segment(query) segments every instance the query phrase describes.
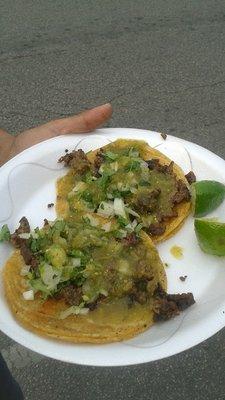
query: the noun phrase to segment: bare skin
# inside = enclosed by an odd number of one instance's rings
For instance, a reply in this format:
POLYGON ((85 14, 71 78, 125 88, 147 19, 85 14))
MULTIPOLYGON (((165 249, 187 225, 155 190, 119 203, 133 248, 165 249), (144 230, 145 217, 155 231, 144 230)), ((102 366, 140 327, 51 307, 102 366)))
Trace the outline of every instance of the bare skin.
POLYGON ((70 117, 51 121, 45 124, 25 131, 14 137, 5 131, 0 129, 0 166, 22 151, 38 143, 57 136, 66 134, 90 132, 97 128, 106 122, 112 116, 112 106, 107 103, 107 104, 85 111, 77 115, 70 117))

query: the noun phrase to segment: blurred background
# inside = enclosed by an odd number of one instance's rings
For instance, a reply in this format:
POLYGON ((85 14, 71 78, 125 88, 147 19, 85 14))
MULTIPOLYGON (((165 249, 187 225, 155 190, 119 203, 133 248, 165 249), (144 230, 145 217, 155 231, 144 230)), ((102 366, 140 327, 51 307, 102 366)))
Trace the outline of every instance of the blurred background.
MULTIPOLYGON (((41 0, 37 2, 33 0, 0 0, 0 127, 13 134, 51 119, 69 115, 111 100, 115 112, 108 126, 142 128, 164 132, 193 141, 225 157, 224 135, 225 127, 225 6, 224 0, 82 0, 41 0)), ((224 342, 225 332, 221 332, 197 347, 179 355, 155 363, 123 368, 104 368, 82 367, 53 361, 27 350, 0 333, 0 349, 13 374, 21 385, 26 400, 66 399, 87 400, 98 399, 109 400, 131 399, 176 400, 225 400, 224 366, 225 356, 224 342)))

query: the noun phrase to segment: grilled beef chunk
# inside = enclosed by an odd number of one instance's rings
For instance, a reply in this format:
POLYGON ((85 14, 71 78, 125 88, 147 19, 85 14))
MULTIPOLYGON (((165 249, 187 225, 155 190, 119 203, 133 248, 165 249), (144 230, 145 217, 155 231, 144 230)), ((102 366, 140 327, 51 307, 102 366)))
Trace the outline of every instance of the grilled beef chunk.
POLYGON ((174 204, 178 204, 182 202, 183 201, 190 201, 191 197, 190 193, 188 188, 183 181, 179 179, 177 182, 177 191, 173 197, 173 199, 172 199, 174 204))
POLYGON ((64 287, 57 296, 58 297, 61 299, 64 299, 67 304, 72 305, 78 306, 82 301, 82 288, 74 285, 71 285, 64 287))
POLYGON ((127 246, 132 247, 130 246, 134 246, 138 243, 139 239, 134 232, 133 232, 129 234, 124 238, 122 239, 122 243, 127 246))
POLYGON ((164 165, 160 164, 160 163, 159 159, 152 159, 147 161, 146 161, 150 170, 155 170, 159 172, 171 174, 173 173, 173 167, 174 163, 172 160, 169 165, 164 165))
POLYGON ((34 255, 30 249, 27 244, 27 240, 22 240, 20 244, 20 252, 24 260, 26 265, 30 265, 31 267, 31 269, 35 269, 38 265, 38 261, 36 257, 34 255))
POLYGON ((185 177, 190 185, 195 182, 196 182, 196 177, 193 171, 190 171, 189 173, 185 175, 185 177))
POLYGON ((96 155, 94 162, 94 171, 96 176, 98 175, 98 171, 100 167, 104 160, 104 155, 103 150, 104 149, 100 148, 96 155))
POLYGON ((49 222, 45 217, 44 222, 44 226, 48 226, 49 224, 49 222))
POLYGON ((158 222, 154 223, 152 223, 147 230, 148 233, 154 236, 155 235, 160 235, 164 234, 164 233, 166 229, 166 228, 162 223, 158 222))
POLYGON ((161 191, 160 189, 155 189, 151 191, 146 191, 140 192, 140 193, 137 198, 136 204, 134 205, 136 210, 141 211, 139 212, 154 211, 155 208, 157 204, 159 195, 160 195, 161 191))
POLYGON ((22 217, 20 221, 19 222, 19 226, 11 236, 11 240, 12 244, 16 247, 20 247, 19 245, 21 240, 22 240, 19 236, 19 234, 26 233, 30 233, 30 226, 28 221, 26 217, 22 217))
POLYGON ((68 166, 72 168, 77 172, 82 174, 83 173, 87 171, 90 167, 91 165, 86 155, 83 150, 79 149, 80 150, 75 150, 62 156, 58 161, 58 162, 62 163, 63 162, 65 166, 68 166))
POLYGON ((187 308, 195 303, 195 301, 192 293, 172 294, 168 294, 162 289, 159 284, 154 294, 155 300, 153 309, 154 313, 154 321, 165 321, 170 319, 178 315, 187 308))
POLYGON ((11 236, 11 242, 14 246, 15 247, 20 249, 20 252, 26 264, 27 265, 31 265, 32 270, 38 266, 38 261, 34 254, 31 251, 28 245, 28 240, 22 238, 18 235, 25 233, 30 233, 30 226, 28 221, 26 217, 22 217, 20 221, 19 222, 19 226, 11 236))
POLYGON ((92 311, 96 309, 99 305, 99 304, 103 302, 106 297, 105 295, 101 294, 100 294, 95 301, 92 302, 88 304, 87 305, 90 311, 92 311))
POLYGON ((129 293, 129 298, 131 302, 133 302, 135 301, 141 304, 145 304, 147 301, 149 297, 149 294, 147 290, 147 285, 149 281, 150 280, 145 278, 141 278, 136 280, 132 289, 132 291, 133 292, 129 293))

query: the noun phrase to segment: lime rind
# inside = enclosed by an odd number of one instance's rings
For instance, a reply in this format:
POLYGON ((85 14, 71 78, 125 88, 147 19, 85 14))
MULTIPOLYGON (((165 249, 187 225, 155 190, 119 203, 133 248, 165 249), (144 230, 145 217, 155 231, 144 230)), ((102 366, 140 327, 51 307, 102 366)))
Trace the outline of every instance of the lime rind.
POLYGON ((199 218, 204 216, 218 208, 223 201, 225 197, 225 185, 221 182, 206 180, 196 182, 191 185, 192 203, 192 211, 195 217, 199 218))

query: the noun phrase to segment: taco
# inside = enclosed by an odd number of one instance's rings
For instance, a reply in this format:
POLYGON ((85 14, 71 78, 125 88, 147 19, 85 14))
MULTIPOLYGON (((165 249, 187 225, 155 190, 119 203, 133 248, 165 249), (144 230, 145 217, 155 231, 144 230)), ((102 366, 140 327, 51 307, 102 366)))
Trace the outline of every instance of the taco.
POLYGON ((189 214, 191 206, 191 197, 188 181, 180 167, 156 149, 152 148, 145 141, 120 139, 98 150, 85 154, 82 150, 74 151, 62 156, 59 161, 70 167, 68 174, 57 181, 57 213, 64 217, 88 211, 111 219, 116 218, 122 228, 134 226, 140 229, 144 229, 154 242, 164 241, 176 232, 182 225, 185 219, 189 214))
POLYGON ((15 317, 24 327, 40 335, 75 342, 101 343, 118 341, 130 338, 145 330, 156 321, 166 320, 178 314, 185 308, 194 303, 193 294, 171 295, 166 294, 166 277, 163 265, 151 240, 144 232, 119 235, 117 222, 110 223, 103 218, 90 215, 75 219, 62 220, 58 219, 52 222, 46 220, 42 228, 31 231, 27 219, 23 217, 17 230, 8 238, 17 249, 5 264, 3 277, 6 298, 15 317))

